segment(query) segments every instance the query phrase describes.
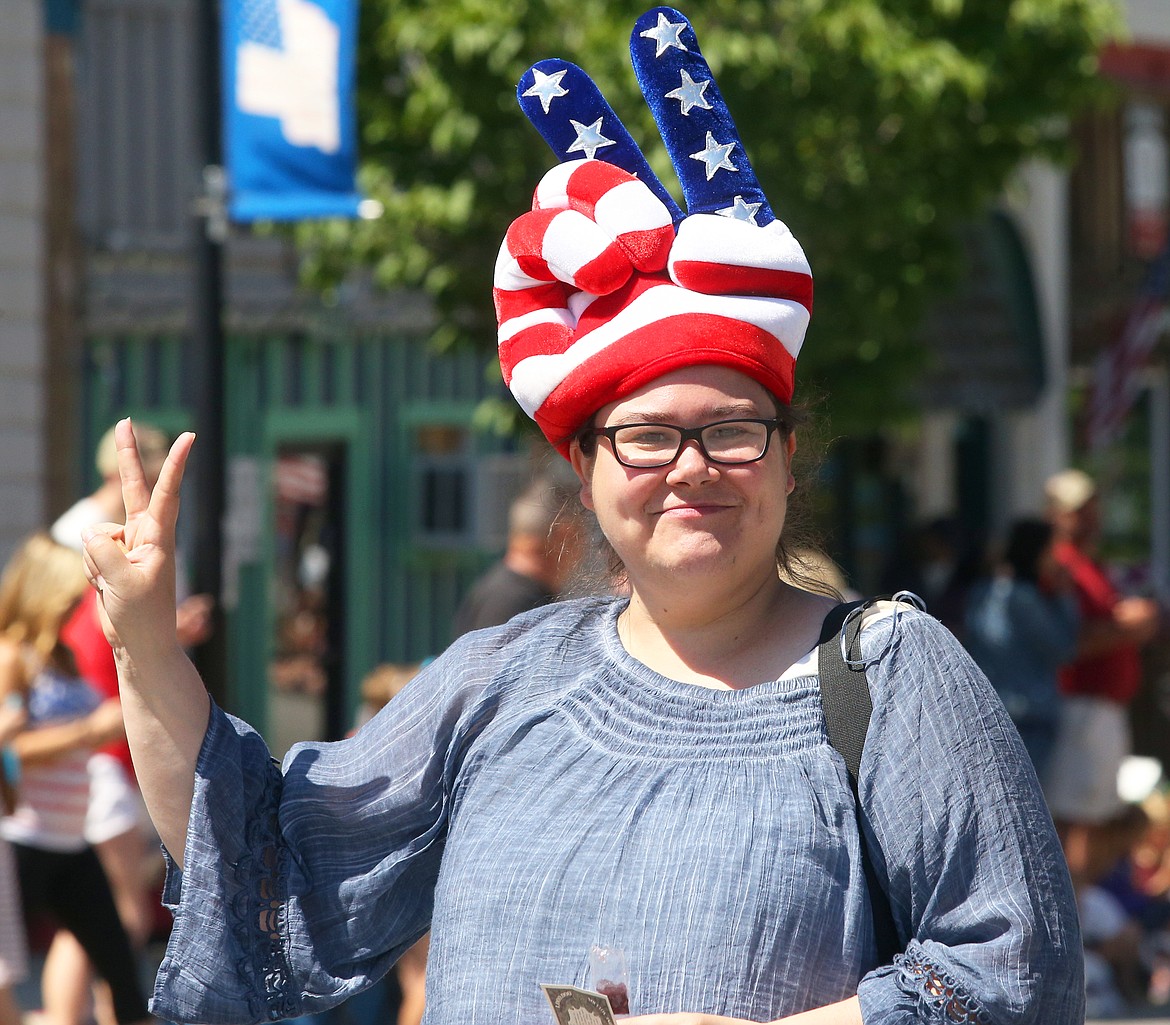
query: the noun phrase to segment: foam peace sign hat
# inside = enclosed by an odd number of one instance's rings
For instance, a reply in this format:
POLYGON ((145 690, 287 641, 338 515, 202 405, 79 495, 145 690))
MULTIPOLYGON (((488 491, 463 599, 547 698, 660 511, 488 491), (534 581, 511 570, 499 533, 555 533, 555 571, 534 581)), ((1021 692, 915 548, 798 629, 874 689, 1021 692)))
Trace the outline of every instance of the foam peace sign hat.
POLYGON ((812 276, 802 248, 769 206, 688 20, 672 7, 657 7, 638 18, 629 40, 633 68, 678 176, 686 206, 685 214, 654 174, 641 151, 588 75, 574 64, 558 59, 541 60, 527 71, 516 88, 520 105, 561 162, 538 183, 531 209, 511 224, 498 255, 493 292, 499 325, 499 353, 504 379, 517 401, 564 455, 572 436, 605 404, 616 401, 671 370, 703 363, 731 367, 760 382, 784 404, 792 400, 795 365, 812 309, 812 276))

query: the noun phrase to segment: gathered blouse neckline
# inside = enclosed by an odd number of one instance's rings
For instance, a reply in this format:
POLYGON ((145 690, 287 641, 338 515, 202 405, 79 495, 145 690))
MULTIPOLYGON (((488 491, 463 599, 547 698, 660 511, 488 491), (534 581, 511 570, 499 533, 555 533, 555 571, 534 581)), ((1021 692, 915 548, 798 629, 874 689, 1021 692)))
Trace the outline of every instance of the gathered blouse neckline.
POLYGON ((628 607, 629 598, 614 599, 606 609, 601 621, 601 634, 605 652, 619 670, 643 684, 648 684, 661 691, 677 691, 681 694, 690 694, 694 691, 704 694, 723 695, 725 700, 735 700, 737 696, 745 696, 761 688, 768 690, 780 689, 787 690, 791 681, 817 675, 818 669, 817 653, 819 645, 815 646, 776 677, 744 688, 711 687, 679 680, 663 675, 629 653, 622 642, 618 628, 618 620, 628 607))
POLYGON ((577 685, 558 702, 583 734, 603 746, 644 757, 695 758, 715 759, 774 756, 787 748, 786 740, 804 745, 823 732, 814 649, 778 677, 740 690, 711 688, 666 677, 630 655, 620 641, 616 621, 626 605, 626 599, 615 599, 603 610, 597 625, 596 648, 585 660, 577 685))

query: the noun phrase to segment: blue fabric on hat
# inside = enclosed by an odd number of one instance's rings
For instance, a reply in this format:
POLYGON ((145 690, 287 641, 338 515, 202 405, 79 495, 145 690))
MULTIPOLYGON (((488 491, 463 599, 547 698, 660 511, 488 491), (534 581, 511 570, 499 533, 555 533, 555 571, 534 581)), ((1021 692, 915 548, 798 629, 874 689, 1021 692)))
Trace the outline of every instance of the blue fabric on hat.
MULTIPOLYGON (((631 61, 642 93, 653 115, 682 186, 687 213, 723 213, 765 225, 776 219, 749 161, 732 118, 687 18, 672 7, 655 7, 636 21, 630 40, 631 61)), ((642 179, 670 210, 676 226, 686 214, 654 174, 636 142, 590 77, 579 66, 561 59, 546 59, 535 64, 523 75, 516 89, 521 108, 560 161, 594 158, 619 166, 642 179)))
POLYGON ((517 97, 522 110, 537 129, 561 162, 594 156, 639 177, 666 206, 676 224, 684 217, 681 209, 651 169, 639 147, 591 78, 578 65, 559 59, 547 59, 536 63, 521 78, 517 87, 517 97), (584 150, 577 144, 582 132, 577 126, 587 129, 593 125, 605 141, 593 154, 584 150))
POLYGON ((671 7, 657 7, 643 14, 635 24, 630 41, 631 58, 638 83, 654 117, 681 183, 688 213, 718 213, 735 206, 737 197, 746 205, 760 204, 754 211, 754 222, 762 227, 776 218, 751 166, 730 113, 699 46, 696 35, 686 17, 671 7), (697 155, 710 149, 713 141, 718 150, 711 155, 712 173, 708 173, 708 163, 697 155))

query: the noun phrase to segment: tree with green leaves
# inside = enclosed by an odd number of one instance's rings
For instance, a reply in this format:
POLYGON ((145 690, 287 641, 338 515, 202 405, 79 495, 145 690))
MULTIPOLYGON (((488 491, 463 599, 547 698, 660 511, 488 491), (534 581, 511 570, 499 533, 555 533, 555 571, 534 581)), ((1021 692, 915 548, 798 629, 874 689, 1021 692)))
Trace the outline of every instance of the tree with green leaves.
MULTIPOLYGON (((802 386, 812 392, 831 378, 831 416, 836 430, 872 427, 898 414, 924 354, 917 327, 927 305, 955 284, 963 270, 955 231, 993 201, 1023 159, 1033 156, 1063 157, 1067 120, 1102 92, 1095 55, 1121 24, 1114 0, 707 0, 689 13, 766 194, 810 255, 816 286, 816 310, 800 361, 802 386)), ((515 84, 529 65, 544 57, 561 57, 583 66, 597 82, 669 188, 674 177, 629 66, 627 43, 632 22, 648 5, 609 0, 362 0, 359 87, 362 189, 385 207, 380 220, 304 225, 300 239, 307 279, 328 290, 357 264, 368 266, 382 286, 423 289, 435 300, 437 346, 466 344, 494 350, 491 274, 500 239, 554 159, 516 105, 515 84)))

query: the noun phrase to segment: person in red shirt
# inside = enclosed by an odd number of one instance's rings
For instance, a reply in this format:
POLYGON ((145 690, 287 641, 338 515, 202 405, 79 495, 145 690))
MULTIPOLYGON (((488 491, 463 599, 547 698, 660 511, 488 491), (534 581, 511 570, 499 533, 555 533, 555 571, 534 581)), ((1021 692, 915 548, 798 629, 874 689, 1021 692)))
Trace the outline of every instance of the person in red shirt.
POLYGON ((1056 531, 1055 557, 1070 576, 1082 615, 1075 658, 1061 669, 1060 684, 1064 699, 1047 792, 1050 808, 1063 841, 1074 883, 1086 885, 1095 837, 1125 810, 1117 788, 1117 771, 1132 749, 1128 709, 1142 682, 1141 647, 1157 636, 1160 616, 1157 604, 1148 598, 1121 596, 1096 556, 1101 529, 1101 499, 1094 480, 1080 470, 1068 469, 1050 477, 1045 487, 1049 516, 1056 531))

